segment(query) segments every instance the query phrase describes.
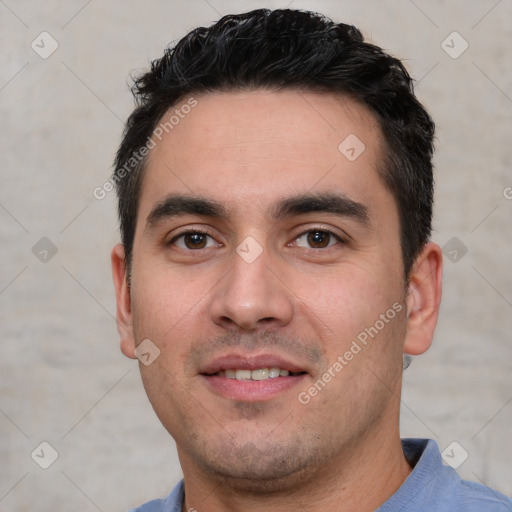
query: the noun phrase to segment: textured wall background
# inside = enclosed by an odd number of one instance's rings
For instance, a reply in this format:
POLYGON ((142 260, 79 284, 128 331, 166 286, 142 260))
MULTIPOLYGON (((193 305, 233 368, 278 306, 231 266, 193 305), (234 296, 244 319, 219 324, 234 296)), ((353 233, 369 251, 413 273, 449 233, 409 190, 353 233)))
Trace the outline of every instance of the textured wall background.
POLYGON ((100 202, 91 192, 106 180, 123 124, 133 105, 126 84, 129 73, 146 68, 150 60, 160 56, 163 48, 197 25, 211 23, 224 14, 265 6, 316 10, 361 27, 366 35, 406 62, 417 83, 417 93, 430 110, 438 125, 436 230, 433 239, 443 246, 446 254, 444 300, 435 342, 429 353, 415 360, 405 374, 402 423, 403 436, 432 437, 444 448, 457 441, 448 452, 459 462, 468 454, 458 472, 512 495, 512 342, 512 222, 512 130, 512 4, 509 0, 453 1, 300 1, 213 0, 167 1, 0 1, 0 110, 1 128, 0 247, 0 512, 35 512, 55 510, 121 511, 150 498, 165 495, 181 476, 174 445, 154 415, 142 389, 136 362, 124 358, 119 351, 114 318, 115 307, 108 252, 118 238, 113 192, 100 202))

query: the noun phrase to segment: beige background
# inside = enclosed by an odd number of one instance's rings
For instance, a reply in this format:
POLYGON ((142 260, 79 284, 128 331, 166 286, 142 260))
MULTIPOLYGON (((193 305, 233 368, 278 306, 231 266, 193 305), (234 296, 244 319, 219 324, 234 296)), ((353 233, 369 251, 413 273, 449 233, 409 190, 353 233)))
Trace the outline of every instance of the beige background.
MULTIPOLYGON (((208 25, 224 14, 266 6, 311 9, 359 26, 368 37, 405 61, 418 82, 416 91, 437 122, 437 198, 434 240, 443 246, 453 237, 458 238, 444 249, 455 262, 446 259, 444 302, 434 345, 429 353, 414 360, 404 380, 402 436, 432 437, 443 449, 456 440, 470 455, 458 470, 465 478, 481 481, 512 495, 512 342, 512 222, 511 126, 512 122, 512 4, 509 0, 453 1, 233 1, 219 0, 159 1, 0 1, 0 110, 1 127, 0 248, 0 512, 71 510, 111 512, 124 510, 147 499, 167 494, 181 475, 173 443, 156 418, 142 390, 136 363, 120 355, 114 319, 115 305, 109 265, 109 249, 118 239, 113 192, 100 202, 91 193, 108 178, 123 124, 133 105, 126 83, 130 73, 144 70, 151 59, 159 57, 164 47, 198 25, 208 25), (57 460, 45 471, 32 460, 31 453, 45 440, 60 454, 57 460), (59 43, 56 51, 45 60, 31 48, 32 41, 40 45, 45 30, 59 43), (46 236, 58 250, 42 262, 48 242, 32 247, 46 236), (470 46, 454 59, 466 43, 470 46)), ((49 462, 50 449, 35 450, 34 459, 49 462)), ((44 51, 51 49, 50 40, 45 38, 44 51)))

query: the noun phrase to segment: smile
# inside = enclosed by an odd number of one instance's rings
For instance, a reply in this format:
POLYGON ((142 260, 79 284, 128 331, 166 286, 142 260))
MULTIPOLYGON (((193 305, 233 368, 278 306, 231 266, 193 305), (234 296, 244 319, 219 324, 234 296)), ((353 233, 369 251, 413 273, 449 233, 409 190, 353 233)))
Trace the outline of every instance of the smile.
POLYGON ((204 383, 210 391, 224 399, 247 402, 264 401, 278 398, 284 393, 298 386, 303 386, 304 379, 308 378, 308 369, 299 363, 292 361, 287 357, 276 354, 270 354, 266 353, 254 354, 236 352, 219 356, 213 360, 201 366, 198 373, 204 383))
POLYGON ((266 367, 252 370, 246 369, 228 369, 224 371, 220 371, 214 375, 231 379, 242 380, 252 380, 259 381, 281 377, 287 377, 291 375, 299 375, 292 373, 288 370, 275 367, 269 368, 266 367))

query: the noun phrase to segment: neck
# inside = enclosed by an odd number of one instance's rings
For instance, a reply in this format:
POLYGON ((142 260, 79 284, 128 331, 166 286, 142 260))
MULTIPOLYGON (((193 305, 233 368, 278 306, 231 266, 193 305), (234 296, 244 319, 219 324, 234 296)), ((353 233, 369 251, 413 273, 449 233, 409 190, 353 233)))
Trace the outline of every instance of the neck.
POLYGON ((302 509, 314 512, 372 512, 388 499, 401 485, 410 473, 411 469, 404 456, 398 432, 382 432, 376 437, 373 432, 353 442, 321 467, 294 478, 292 485, 284 483, 280 489, 272 482, 272 490, 257 492, 250 490, 242 483, 207 473, 196 466, 181 452, 180 457, 185 478, 185 496, 184 511, 192 510, 214 512, 290 512, 302 509))

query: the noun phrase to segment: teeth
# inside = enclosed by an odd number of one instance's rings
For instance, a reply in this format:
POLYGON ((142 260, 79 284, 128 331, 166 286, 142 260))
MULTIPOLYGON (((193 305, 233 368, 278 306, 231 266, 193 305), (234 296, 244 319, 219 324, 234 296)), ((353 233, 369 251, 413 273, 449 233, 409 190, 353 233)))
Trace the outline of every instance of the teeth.
POLYGON ((267 368, 263 368, 261 369, 254 370, 251 372, 251 376, 252 380, 265 380, 269 378, 269 369, 267 368))
POLYGON ((276 367, 272 367, 274 368, 270 368, 269 372, 269 376, 270 378, 274 378, 279 377, 280 373, 280 369, 276 367))
POLYGON ((236 370, 236 377, 234 377, 238 380, 250 380, 251 378, 251 370, 236 370))
POLYGON ((223 376, 230 379, 245 380, 253 380, 257 381, 266 380, 270 378, 276 378, 280 376, 289 376, 290 372, 286 370, 276 367, 268 368, 266 367, 253 370, 241 369, 227 369, 224 371, 217 372, 219 376, 223 376))

